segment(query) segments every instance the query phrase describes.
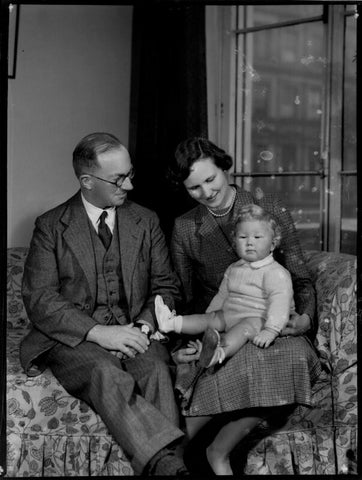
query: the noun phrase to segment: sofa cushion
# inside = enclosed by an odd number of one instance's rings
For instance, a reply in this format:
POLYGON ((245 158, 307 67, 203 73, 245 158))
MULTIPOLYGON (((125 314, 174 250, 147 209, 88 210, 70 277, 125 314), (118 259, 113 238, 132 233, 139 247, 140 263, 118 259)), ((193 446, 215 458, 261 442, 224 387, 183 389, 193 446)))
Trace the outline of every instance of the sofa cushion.
POLYGON ((133 475, 133 470, 119 445, 113 439, 99 416, 85 403, 68 394, 48 369, 36 377, 29 377, 24 373, 19 361, 19 344, 24 334, 24 329, 8 329, 7 346, 7 410, 8 476, 15 476, 122 475, 133 475))

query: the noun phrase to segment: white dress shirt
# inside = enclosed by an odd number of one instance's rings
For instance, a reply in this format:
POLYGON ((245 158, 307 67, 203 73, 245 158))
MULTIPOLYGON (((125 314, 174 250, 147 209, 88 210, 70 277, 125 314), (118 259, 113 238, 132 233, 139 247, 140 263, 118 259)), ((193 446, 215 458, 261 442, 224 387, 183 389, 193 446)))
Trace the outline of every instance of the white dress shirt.
POLYGON ((98 233, 99 218, 103 211, 107 211, 108 214, 105 220, 105 222, 108 226, 113 234, 114 227, 115 223, 115 207, 111 207, 106 209, 102 209, 92 204, 86 200, 82 193, 81 195, 82 201, 85 208, 88 216, 97 233, 98 233))

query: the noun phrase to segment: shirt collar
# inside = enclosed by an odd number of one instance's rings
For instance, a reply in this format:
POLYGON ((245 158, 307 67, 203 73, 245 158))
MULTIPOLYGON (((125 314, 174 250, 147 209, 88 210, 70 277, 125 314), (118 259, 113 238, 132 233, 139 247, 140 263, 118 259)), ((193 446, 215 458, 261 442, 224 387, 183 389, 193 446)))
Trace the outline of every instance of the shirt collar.
POLYGON ((114 227, 115 219, 115 206, 103 209, 102 209, 94 205, 87 201, 81 192, 81 198, 87 214, 91 222, 96 230, 98 230, 98 226, 99 218, 103 211, 107 211, 108 215, 105 220, 107 224, 110 228, 112 232, 114 227))
POLYGON ((270 264, 274 262, 273 254, 271 252, 268 256, 261 260, 260 260, 253 262, 249 262, 245 260, 240 260, 240 264, 243 265, 248 265, 253 269, 257 269, 265 266, 270 264))

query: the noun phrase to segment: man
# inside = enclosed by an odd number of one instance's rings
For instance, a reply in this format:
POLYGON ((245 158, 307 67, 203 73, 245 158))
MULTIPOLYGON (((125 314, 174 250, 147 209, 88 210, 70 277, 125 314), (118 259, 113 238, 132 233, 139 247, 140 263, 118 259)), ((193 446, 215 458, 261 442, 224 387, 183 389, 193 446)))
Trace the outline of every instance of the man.
POLYGON ((179 286, 171 266, 167 248, 156 214, 126 199, 131 189, 134 172, 129 153, 115 136, 105 133, 93 133, 82 139, 73 151, 73 167, 80 184, 80 191, 67 201, 37 218, 24 273, 23 284, 24 305, 34 327, 21 345, 21 363, 29 375, 36 375, 48 366, 69 393, 87 402, 101 417, 116 440, 128 455, 136 474, 161 475, 188 475, 177 448, 183 433, 178 427, 178 413, 167 363, 168 353, 163 345, 148 338, 155 331, 154 300, 156 294, 162 295, 171 309, 179 294, 179 286))

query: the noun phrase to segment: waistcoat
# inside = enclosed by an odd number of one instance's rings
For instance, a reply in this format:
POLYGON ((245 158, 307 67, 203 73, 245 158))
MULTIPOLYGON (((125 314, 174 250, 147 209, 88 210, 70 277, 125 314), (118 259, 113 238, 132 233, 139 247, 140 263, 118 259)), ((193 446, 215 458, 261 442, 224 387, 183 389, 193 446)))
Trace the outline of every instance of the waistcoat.
POLYGON ((90 224, 90 228, 96 267, 97 284, 96 307, 92 316, 97 322, 104 325, 115 324, 127 324, 130 322, 127 302, 124 287, 122 274, 117 221, 115 224, 112 240, 107 251, 92 225, 90 224))

